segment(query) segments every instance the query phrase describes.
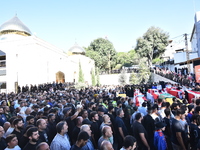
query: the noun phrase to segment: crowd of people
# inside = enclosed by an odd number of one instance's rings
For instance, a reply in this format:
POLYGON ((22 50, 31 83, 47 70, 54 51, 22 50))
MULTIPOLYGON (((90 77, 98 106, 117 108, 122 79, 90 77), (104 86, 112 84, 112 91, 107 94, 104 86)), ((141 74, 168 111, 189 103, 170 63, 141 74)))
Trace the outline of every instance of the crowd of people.
POLYGON ((155 67, 154 70, 155 73, 160 75, 171 80, 180 84, 181 85, 195 86, 196 84, 195 78, 195 74, 191 73, 189 73, 187 68, 181 68, 177 69, 175 66, 175 71, 172 71, 167 68, 163 68, 155 67))
MULTIPOLYGON (((96 149, 105 150, 135 150, 168 150, 197 150, 200 146, 199 140, 200 136, 200 99, 193 99, 192 103, 188 104, 187 100, 183 101, 177 98, 173 98, 173 103, 171 104, 163 99, 157 99, 152 103, 146 99, 139 107, 135 105, 134 96, 134 90, 139 90, 145 95, 149 88, 156 88, 157 83, 153 83, 138 85, 114 86, 110 86, 90 87, 78 90, 73 87, 71 83, 61 84, 53 83, 51 84, 45 84, 37 86, 32 86, 18 87, 18 93, 0 93, 0 150, 50 150, 92 150, 96 149), (119 94, 126 95, 125 97, 118 96, 119 94)), ((165 83, 165 85, 181 89, 180 85, 175 84, 165 83)))

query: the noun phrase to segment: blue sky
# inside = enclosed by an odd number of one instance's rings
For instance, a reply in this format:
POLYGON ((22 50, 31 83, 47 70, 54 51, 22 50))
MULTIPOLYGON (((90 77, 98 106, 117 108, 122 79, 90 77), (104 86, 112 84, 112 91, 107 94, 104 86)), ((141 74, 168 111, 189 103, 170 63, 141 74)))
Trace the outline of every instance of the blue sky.
MULTIPOLYGON (((118 52, 124 51, 126 52, 135 47, 137 38, 143 35, 149 27, 154 26, 159 27, 170 34, 170 37, 173 38, 185 33, 191 34, 193 28, 195 11, 200 11, 200 0, 56 0, 0 0, 0 24, 2 24, 13 17, 17 13, 18 18, 38 37, 66 51, 74 45, 75 41, 81 46, 88 47, 92 41, 100 37, 107 37, 111 41, 118 52)), ((175 41, 180 42, 182 36, 174 39, 175 41)))

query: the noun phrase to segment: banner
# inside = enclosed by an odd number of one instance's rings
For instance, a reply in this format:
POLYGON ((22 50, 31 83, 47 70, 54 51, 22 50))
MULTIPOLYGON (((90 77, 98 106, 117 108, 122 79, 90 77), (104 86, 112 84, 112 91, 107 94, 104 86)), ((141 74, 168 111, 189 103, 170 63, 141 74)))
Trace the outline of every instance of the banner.
POLYGON ((195 72, 196 82, 199 83, 200 83, 200 65, 196 66, 195 67, 195 72))

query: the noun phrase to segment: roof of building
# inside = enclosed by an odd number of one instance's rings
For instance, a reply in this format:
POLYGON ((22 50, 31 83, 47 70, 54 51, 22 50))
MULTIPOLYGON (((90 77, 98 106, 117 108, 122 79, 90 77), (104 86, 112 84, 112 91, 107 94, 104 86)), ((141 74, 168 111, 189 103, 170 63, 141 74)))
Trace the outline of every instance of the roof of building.
POLYGON ((14 31, 23 32, 28 35, 31 35, 32 34, 28 27, 22 23, 18 17, 16 16, 13 17, 13 18, 7 21, 0 26, 0 33, 4 32, 5 31, 14 31))
POLYGON ((85 49, 81 47, 76 43, 75 42, 74 46, 73 46, 69 49, 69 53, 70 52, 73 54, 85 54, 85 49))

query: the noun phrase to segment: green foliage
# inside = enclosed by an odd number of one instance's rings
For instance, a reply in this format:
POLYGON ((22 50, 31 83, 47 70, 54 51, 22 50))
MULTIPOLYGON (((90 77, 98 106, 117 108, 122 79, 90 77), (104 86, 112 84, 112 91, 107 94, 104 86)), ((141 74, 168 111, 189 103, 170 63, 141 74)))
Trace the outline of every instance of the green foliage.
POLYGON ((150 75, 150 70, 146 62, 147 62, 145 58, 144 58, 140 60, 139 63, 139 72, 137 73, 133 73, 130 75, 130 79, 129 80, 131 84, 135 84, 146 83, 149 81, 150 75))
POLYGON ((80 60, 79 62, 79 77, 78 82, 80 83, 84 83, 84 75, 82 70, 80 60))
POLYGON ((118 52, 117 55, 117 60, 116 58, 117 64, 122 64, 122 66, 129 67, 131 67, 133 65, 137 65, 138 63, 139 57, 135 50, 131 50, 128 52, 118 52))
POLYGON ((140 56, 137 54, 135 50, 131 50, 128 52, 129 60, 131 62, 128 62, 132 65, 138 65, 139 64, 140 56))
POLYGON ((119 80, 118 80, 121 85, 126 85, 126 80, 127 78, 125 70, 123 69, 121 72, 120 76, 119 74, 119 80))
POLYGON ((116 50, 115 50, 113 45, 109 40, 101 38, 97 38, 99 39, 94 40, 86 50, 86 55, 95 61, 95 66, 99 68, 102 71, 106 71, 110 70, 115 67, 116 63, 116 50))
POLYGON ((92 86, 96 86, 96 83, 95 74, 94 70, 92 70, 92 86))
POLYGON ((139 65, 139 82, 142 83, 147 83, 149 81, 150 75, 150 71, 149 67, 148 67, 145 59, 142 59, 139 65))
POLYGON ((97 86, 100 86, 100 81, 99 74, 99 70, 97 66, 96 68, 96 82, 97 86))
POLYGON ((152 64, 159 64, 164 62, 164 60, 159 58, 156 58, 152 60, 152 64))
POLYGON ((128 56, 129 58, 128 53, 124 52, 118 52, 117 55, 117 60, 116 58, 117 64, 122 64, 123 65, 128 62, 130 62, 128 56), (127 58, 128 58, 128 59, 127 60, 127 58))
POLYGON ((164 32, 164 31, 157 27, 150 27, 145 34, 141 37, 137 39, 137 45, 135 49, 138 54, 142 57, 146 57, 148 62, 149 68, 152 64, 152 61, 153 59, 158 57, 162 54, 164 53, 165 49, 168 44, 168 42, 169 34, 164 32))
POLYGON ((130 75, 129 82, 132 84, 139 84, 140 83, 139 80, 139 74, 138 73, 134 73, 134 72, 130 75))
POLYGON ((118 70, 122 68, 122 64, 117 64, 114 69, 118 70))

